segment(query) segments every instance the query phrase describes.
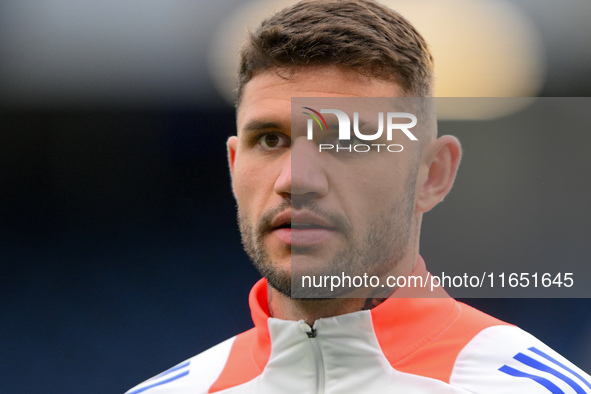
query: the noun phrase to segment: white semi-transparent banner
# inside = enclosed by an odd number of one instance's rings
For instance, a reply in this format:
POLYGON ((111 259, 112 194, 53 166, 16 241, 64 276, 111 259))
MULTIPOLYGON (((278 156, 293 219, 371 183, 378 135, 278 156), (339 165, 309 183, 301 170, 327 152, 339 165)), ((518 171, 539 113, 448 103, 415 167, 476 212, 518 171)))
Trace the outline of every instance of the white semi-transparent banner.
POLYGON ((370 297, 441 297, 447 293, 456 297, 537 297, 566 298, 591 296, 591 207, 591 169, 587 151, 591 145, 589 131, 591 100, 586 98, 539 98, 535 100, 507 98, 372 98, 313 97, 292 99, 291 135, 269 136, 272 154, 291 155, 291 171, 283 180, 291 201, 283 209, 286 217, 274 230, 278 244, 291 254, 291 296, 301 298, 370 297), (522 109, 511 115, 495 119, 478 119, 483 108, 516 106, 522 109), (437 121, 436 108, 445 108, 461 115, 462 121, 437 121), (451 186, 460 144, 463 152, 455 183, 451 186))

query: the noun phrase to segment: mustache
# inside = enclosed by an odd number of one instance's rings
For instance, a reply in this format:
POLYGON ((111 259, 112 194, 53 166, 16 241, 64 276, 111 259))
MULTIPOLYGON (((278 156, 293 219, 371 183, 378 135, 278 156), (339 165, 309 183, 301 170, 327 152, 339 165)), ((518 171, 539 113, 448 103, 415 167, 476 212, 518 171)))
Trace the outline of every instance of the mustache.
POLYGON ((275 217, 281 213, 289 209, 296 210, 300 210, 305 209, 322 218, 328 222, 334 228, 348 236, 352 233, 352 227, 349 221, 345 216, 328 211, 325 209, 320 207, 318 203, 308 198, 299 198, 295 199, 286 199, 277 206, 270 209, 264 212, 259 219, 256 231, 258 239, 262 239, 265 235, 273 229, 272 223, 275 217))

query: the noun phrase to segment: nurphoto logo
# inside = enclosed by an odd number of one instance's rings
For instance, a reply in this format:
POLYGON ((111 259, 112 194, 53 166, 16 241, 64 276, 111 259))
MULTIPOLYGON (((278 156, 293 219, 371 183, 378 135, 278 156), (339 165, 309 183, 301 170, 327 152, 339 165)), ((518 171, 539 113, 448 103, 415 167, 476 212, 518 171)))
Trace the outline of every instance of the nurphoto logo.
MULTIPOLYGON (((400 152, 404 149, 402 145, 398 144, 372 143, 371 144, 359 143, 355 141, 375 141, 381 138, 384 133, 384 112, 378 112, 378 124, 377 131, 372 134, 365 134, 361 132, 359 128, 359 112, 353 112, 353 130, 354 136, 352 139, 351 130, 351 122, 349 117, 345 112, 335 109, 322 109, 318 111, 309 107, 302 108, 311 112, 302 112, 311 117, 307 122, 307 140, 314 140, 314 121, 319 127, 322 132, 328 131, 329 128, 325 118, 322 114, 332 114, 336 116, 338 123, 338 143, 319 143, 319 152, 332 150, 337 152, 342 151, 364 153, 374 149, 379 152, 381 148, 393 153, 400 152)), ((385 117, 386 119, 386 140, 392 142, 394 131, 401 131, 412 141, 417 141, 417 137, 409 130, 418 124, 416 116, 410 113, 402 112, 388 112, 385 117), (395 120, 406 119, 411 121, 404 123, 395 123, 395 120)))

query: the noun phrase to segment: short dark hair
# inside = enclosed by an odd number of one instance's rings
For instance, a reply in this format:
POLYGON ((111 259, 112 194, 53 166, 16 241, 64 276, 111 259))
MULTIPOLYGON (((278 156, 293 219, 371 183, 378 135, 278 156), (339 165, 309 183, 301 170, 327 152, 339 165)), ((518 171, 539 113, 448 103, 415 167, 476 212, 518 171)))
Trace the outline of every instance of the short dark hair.
POLYGON ((348 68, 366 76, 399 83, 407 95, 426 97, 432 95, 433 59, 425 40, 408 21, 395 11, 371 0, 304 0, 275 14, 262 22, 258 29, 251 33, 241 52, 237 93, 237 105, 240 101, 244 87, 256 73, 272 70, 285 69, 295 72, 300 67, 333 65, 348 68))

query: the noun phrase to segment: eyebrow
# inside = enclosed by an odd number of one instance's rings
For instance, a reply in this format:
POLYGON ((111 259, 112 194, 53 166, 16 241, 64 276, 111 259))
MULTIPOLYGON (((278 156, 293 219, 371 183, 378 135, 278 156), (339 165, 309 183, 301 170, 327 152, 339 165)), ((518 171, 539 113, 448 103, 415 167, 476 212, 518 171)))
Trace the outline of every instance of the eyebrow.
POLYGON ((283 128, 281 124, 276 122, 259 120, 255 119, 248 122, 242 129, 242 131, 247 132, 253 132, 272 129, 278 130, 283 128))
POLYGON ((328 122, 327 125, 329 130, 339 130, 339 123, 328 122))

